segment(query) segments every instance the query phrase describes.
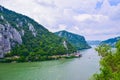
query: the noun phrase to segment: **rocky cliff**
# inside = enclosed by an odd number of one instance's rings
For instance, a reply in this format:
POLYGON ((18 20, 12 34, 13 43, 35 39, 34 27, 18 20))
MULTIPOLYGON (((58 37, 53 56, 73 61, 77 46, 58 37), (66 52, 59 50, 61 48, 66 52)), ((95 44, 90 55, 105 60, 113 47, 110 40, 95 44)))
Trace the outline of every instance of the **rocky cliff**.
POLYGON ((16 13, 16 12, 9 10, 1 6, 0 7, 0 58, 3 58, 8 52, 9 54, 9 56, 23 56, 28 59, 30 56, 30 58, 32 57, 37 58, 34 56, 42 56, 51 55, 66 54, 66 52, 67 52, 71 53, 75 51, 74 47, 64 39, 57 36, 50 32, 45 28, 32 19, 24 15, 16 13))

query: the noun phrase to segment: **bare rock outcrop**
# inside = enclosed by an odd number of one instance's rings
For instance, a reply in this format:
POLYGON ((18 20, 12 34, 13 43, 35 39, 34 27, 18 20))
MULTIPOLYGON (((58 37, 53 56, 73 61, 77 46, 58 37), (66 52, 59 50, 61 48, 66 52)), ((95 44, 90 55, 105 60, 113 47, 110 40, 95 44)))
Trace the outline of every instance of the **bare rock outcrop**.
POLYGON ((1 25, 0 23, 0 58, 4 57, 4 54, 9 53, 11 49, 11 47, 15 46, 15 44, 22 44, 22 39, 20 34, 19 31, 18 31, 14 28, 8 24, 4 25, 1 25))

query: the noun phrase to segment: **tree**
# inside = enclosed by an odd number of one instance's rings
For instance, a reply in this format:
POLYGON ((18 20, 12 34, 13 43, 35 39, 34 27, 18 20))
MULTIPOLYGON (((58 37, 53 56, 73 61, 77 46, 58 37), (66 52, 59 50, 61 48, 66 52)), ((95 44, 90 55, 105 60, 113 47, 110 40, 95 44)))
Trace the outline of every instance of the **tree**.
POLYGON ((100 66, 100 72, 101 73, 97 74, 92 75, 94 76, 94 79, 92 80, 119 80, 120 78, 120 40, 118 43, 117 41, 116 47, 116 51, 115 52, 113 51, 112 50, 108 45, 101 45, 95 49, 97 50, 95 51, 98 51, 99 55, 100 57, 101 55, 100 66))

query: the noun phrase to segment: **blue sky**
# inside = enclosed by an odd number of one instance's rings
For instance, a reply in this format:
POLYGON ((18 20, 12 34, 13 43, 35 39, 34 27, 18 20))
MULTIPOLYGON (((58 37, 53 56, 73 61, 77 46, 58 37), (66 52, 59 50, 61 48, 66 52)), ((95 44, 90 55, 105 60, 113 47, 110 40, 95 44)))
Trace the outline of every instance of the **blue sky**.
POLYGON ((104 40, 110 38, 115 37, 120 35, 120 0, 0 0, 0 5, 12 10, 23 14, 28 16, 32 18, 38 22, 46 27, 49 31, 54 32, 61 30, 65 30, 78 34, 85 36, 86 39, 89 40, 104 40))

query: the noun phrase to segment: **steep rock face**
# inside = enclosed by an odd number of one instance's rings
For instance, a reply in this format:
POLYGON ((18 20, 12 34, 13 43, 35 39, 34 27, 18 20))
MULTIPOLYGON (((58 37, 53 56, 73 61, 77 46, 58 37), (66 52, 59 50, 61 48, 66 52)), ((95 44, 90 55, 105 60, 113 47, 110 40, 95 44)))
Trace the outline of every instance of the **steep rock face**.
POLYGON ((3 57, 5 55, 2 53, 6 53, 10 52, 12 46, 13 47, 14 47, 16 43, 21 44, 22 44, 22 39, 20 33, 14 28, 8 24, 4 25, 1 25, 0 23, 0 48, 1 46, 0 50, 1 56, 0 57, 3 57))
POLYGON ((67 41, 73 45, 75 47, 77 47, 75 48, 79 50, 82 49, 86 49, 91 47, 87 44, 87 43, 84 37, 70 32, 64 31, 58 31, 60 32, 56 32, 55 34, 66 39, 67 39, 67 41))
POLYGON ((68 50, 67 44, 66 41, 63 41, 63 43, 64 47, 68 50))
POLYGON ((36 36, 36 31, 33 26, 32 24, 28 23, 29 29, 31 32, 32 30, 32 34, 34 35, 35 38, 36 36))
POLYGON ((66 54, 66 51, 70 53, 74 52, 75 50, 75 48, 64 39, 57 36, 50 32, 45 28, 41 25, 36 22, 32 19, 26 16, 16 13, 5 8, 1 6, 0 7, 0 58, 4 57, 5 54, 10 52, 10 55, 13 56, 15 55, 20 56, 24 56, 28 58, 27 56, 32 56, 33 54, 39 56, 51 55, 66 54), (67 47, 69 49, 66 49, 66 45, 67 47))

